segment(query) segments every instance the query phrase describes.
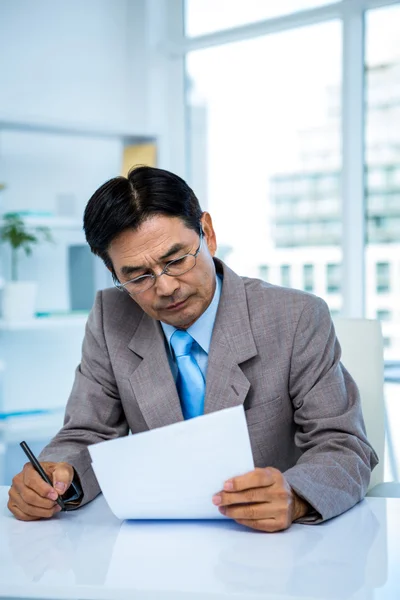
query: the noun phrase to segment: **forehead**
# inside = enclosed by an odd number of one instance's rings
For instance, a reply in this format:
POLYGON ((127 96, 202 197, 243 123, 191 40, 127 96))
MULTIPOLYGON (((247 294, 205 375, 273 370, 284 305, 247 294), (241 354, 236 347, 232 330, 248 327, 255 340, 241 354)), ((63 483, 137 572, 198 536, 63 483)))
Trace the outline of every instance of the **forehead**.
POLYGON ((174 244, 179 244, 192 243, 192 238, 195 233, 192 229, 189 229, 183 220, 177 217, 170 217, 162 215, 158 215, 148 219, 136 230, 126 230, 116 237, 112 242, 109 248, 109 255, 112 260, 127 257, 133 258, 142 254, 156 256, 160 256, 174 244))

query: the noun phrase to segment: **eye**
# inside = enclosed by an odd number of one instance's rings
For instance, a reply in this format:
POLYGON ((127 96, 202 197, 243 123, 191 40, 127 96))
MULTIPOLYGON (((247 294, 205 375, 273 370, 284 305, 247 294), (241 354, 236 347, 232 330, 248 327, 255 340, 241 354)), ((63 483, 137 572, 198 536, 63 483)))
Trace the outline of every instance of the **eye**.
POLYGON ((177 265, 181 264, 185 261, 187 257, 185 256, 183 257, 172 260, 170 264, 177 265))
POLYGON ((142 275, 130 280, 129 280, 125 283, 134 286, 142 283, 144 279, 145 281, 149 275, 142 275))

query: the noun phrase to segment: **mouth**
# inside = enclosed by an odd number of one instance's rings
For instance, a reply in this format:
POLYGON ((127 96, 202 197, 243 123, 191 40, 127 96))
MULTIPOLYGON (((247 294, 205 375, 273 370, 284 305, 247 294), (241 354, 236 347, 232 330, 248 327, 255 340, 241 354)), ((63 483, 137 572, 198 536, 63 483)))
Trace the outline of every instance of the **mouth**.
POLYGON ((169 305, 164 309, 168 311, 169 312, 171 312, 176 311, 180 309, 184 306, 188 299, 187 297, 185 300, 174 304, 169 305))

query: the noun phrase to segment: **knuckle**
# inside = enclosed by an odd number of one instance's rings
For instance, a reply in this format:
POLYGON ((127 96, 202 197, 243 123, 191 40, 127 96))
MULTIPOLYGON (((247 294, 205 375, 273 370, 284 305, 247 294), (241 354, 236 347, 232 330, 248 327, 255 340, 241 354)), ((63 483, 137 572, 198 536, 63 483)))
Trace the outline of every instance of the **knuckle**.
POLYGON ((34 492, 30 489, 26 487, 25 487, 21 490, 20 494, 23 500, 28 504, 35 504, 35 496, 34 492))
POLYGON ((276 512, 279 516, 279 518, 283 518, 287 517, 289 510, 289 508, 287 504, 286 503, 282 503, 276 507, 276 512))
POLYGON ((72 471, 73 470, 72 465, 66 462, 61 462, 56 465, 57 470, 62 469, 67 473, 70 474, 72 471))
POLYGON ((15 489, 16 488, 11 487, 9 490, 8 494, 9 496, 9 501, 15 502, 18 498, 19 495, 15 489))
POLYGON ((30 462, 28 462, 24 464, 21 475, 23 475, 24 479, 27 477, 28 477, 34 472, 35 472, 30 462))
POLYGON ((255 502, 257 499, 257 489, 251 489, 247 492, 246 496, 246 500, 249 502, 255 502))
POLYGON ((283 477, 283 473, 274 467, 269 466, 267 469, 270 473, 272 475, 277 479, 279 479, 283 477))
POLYGON ((42 518, 46 518, 49 513, 48 509, 44 509, 37 507, 35 507, 28 505, 25 508, 25 512, 31 517, 38 519, 42 518))
POLYGON ((277 519, 276 518, 276 523, 277 531, 280 531, 288 528, 288 519, 284 516, 282 516, 277 519))
POLYGON ((289 505, 290 495, 286 489, 279 489, 276 493, 276 495, 277 499, 286 505, 289 505))
POLYGON ((19 473, 14 476, 12 480, 12 486, 14 487, 18 487, 19 483, 20 484, 22 477, 21 478, 21 473, 19 473))
POLYGON ((256 517, 256 510, 254 506, 253 505, 249 505, 246 510, 247 514, 247 516, 250 520, 254 520, 256 517))
POLYGON ((285 486, 280 482, 277 482, 277 483, 275 487, 275 494, 280 498, 285 498, 289 497, 289 492, 285 486))

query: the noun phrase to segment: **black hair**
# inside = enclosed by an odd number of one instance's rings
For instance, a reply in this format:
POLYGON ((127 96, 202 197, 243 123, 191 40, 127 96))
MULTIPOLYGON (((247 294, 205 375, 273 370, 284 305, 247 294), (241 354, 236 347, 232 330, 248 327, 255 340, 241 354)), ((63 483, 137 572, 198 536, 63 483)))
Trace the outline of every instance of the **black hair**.
POLYGON ((111 268, 115 280, 116 278, 112 263, 108 254, 108 249, 111 243, 118 235, 127 230, 137 230, 144 221, 155 215, 164 215, 172 217, 179 217, 189 229, 201 231, 200 219, 203 214, 197 197, 185 181, 178 176, 166 170, 147 166, 140 166, 132 169, 127 177, 119 176, 111 179, 98 188, 89 200, 84 213, 84 228, 86 239, 93 253, 101 258, 107 267, 111 268))

